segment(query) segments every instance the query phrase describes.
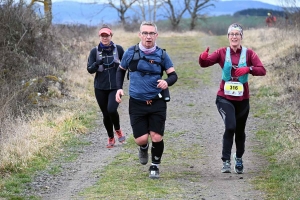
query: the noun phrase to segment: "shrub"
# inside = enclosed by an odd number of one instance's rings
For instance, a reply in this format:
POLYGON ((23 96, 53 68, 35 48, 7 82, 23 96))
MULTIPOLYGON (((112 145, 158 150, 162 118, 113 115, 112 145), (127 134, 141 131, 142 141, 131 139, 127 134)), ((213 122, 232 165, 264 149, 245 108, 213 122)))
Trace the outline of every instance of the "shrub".
POLYGON ((47 26, 43 18, 39 16, 22 1, 15 3, 12 0, 0 2, 0 60, 0 82, 1 86, 0 91, 1 95, 0 100, 0 105, 2 105, 0 112, 0 128, 2 120, 10 116, 18 116, 21 112, 25 113, 29 110, 40 105, 39 103, 49 100, 48 96, 48 87, 52 88, 50 92, 52 97, 57 97, 61 95, 54 95, 52 91, 58 91, 52 87, 57 86, 61 94, 66 94, 65 82, 60 78, 65 71, 77 61, 72 53, 78 49, 69 44, 72 38, 65 40, 59 32, 63 28, 57 27, 47 26), (49 76, 57 77, 57 80, 49 80, 49 76))

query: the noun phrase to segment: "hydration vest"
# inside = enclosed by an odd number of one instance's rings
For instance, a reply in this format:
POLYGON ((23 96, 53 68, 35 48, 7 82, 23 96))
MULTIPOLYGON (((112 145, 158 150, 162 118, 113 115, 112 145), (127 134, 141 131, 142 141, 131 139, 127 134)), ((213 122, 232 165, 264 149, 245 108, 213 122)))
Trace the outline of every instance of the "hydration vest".
MULTIPOLYGON (((116 44, 113 44, 114 48, 113 53, 114 60, 110 63, 106 64, 104 62, 102 66, 101 64, 98 71, 100 70, 101 72, 101 69, 108 69, 111 64, 115 63, 120 64, 120 61, 117 48, 116 44)), ((102 60, 103 56, 102 55, 102 51, 100 51, 98 50, 98 46, 96 46, 97 52, 96 57, 96 61, 98 60, 102 60)), ((114 65, 113 67, 115 67, 114 65)))
POLYGON ((163 63, 166 54, 166 50, 165 49, 161 49, 162 53, 161 58, 161 62, 159 63, 153 60, 145 58, 145 56, 144 55, 141 59, 140 53, 139 44, 136 44, 136 45, 129 48, 130 50, 134 48, 134 53, 130 62, 129 63, 128 69, 129 73, 128 73, 127 74, 127 78, 129 81, 129 74, 131 72, 139 71, 140 72, 145 74, 159 74, 157 73, 144 72, 137 70, 137 67, 139 60, 144 60, 153 64, 158 64, 161 68, 161 72, 159 73, 162 78, 163 75, 164 67, 162 63, 163 63))
MULTIPOLYGON (((127 79, 129 80, 129 73, 132 72, 138 71, 146 75, 147 74, 156 74, 154 75, 160 74, 161 78, 163 75, 164 69, 163 62, 166 55, 166 51, 165 49, 161 49, 162 52, 161 57, 161 61, 160 63, 150 59, 145 58, 145 56, 144 55, 141 59, 140 53, 139 44, 135 44, 137 45, 130 47, 130 50, 134 48, 134 53, 128 67, 127 79), (161 72, 159 73, 155 73, 145 72, 137 70, 137 67, 139 60, 144 60, 153 64, 158 64, 161 68, 161 72)), ((165 102, 169 102, 170 101, 170 97, 169 88, 166 89, 161 91, 161 92, 158 96, 159 98, 163 98, 165 102)))
MULTIPOLYGON (((232 77, 231 76, 232 64, 230 54, 230 47, 227 47, 226 52, 225 60, 223 69, 222 70, 222 80, 227 81, 231 80, 232 77)), ((246 61, 246 56, 247 48, 242 47, 241 53, 238 65, 238 67, 243 67, 247 66, 246 61)), ((248 80, 248 74, 244 74, 246 75, 241 76, 238 78, 239 82, 243 83, 243 84, 247 82, 248 80)))

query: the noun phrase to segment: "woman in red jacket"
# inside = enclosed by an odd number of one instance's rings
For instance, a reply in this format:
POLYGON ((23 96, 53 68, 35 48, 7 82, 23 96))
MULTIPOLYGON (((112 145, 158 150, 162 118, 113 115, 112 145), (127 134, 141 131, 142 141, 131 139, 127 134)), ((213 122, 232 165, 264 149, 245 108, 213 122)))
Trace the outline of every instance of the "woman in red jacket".
POLYGON ((236 173, 242 174, 244 171, 242 157, 245 151, 245 141, 246 139, 245 128, 250 108, 249 103, 249 97, 248 75, 250 74, 254 76, 262 76, 266 75, 266 71, 257 54, 251 49, 242 46, 241 44, 243 37, 243 29, 241 25, 235 23, 229 26, 227 35, 229 40, 229 47, 223 47, 218 49, 209 55, 209 46, 199 57, 199 65, 204 68, 211 66, 217 63, 219 64, 222 70, 222 78, 218 92, 217 91, 216 103, 218 110, 225 124, 225 131, 223 136, 222 155, 223 166, 221 172, 224 173, 231 173, 231 152, 233 143, 233 139, 235 135, 236 152, 232 155, 234 162, 234 169, 236 173))

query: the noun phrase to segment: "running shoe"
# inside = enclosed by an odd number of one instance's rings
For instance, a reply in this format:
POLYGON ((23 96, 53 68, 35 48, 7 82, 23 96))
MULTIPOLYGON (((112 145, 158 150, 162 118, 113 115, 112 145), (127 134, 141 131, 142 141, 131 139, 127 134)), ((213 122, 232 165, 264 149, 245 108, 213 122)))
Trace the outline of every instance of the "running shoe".
POLYGON ((115 131, 118 138, 118 140, 120 143, 124 143, 126 138, 125 137, 125 136, 121 130, 122 129, 118 130, 115 131))
POLYGON ((158 179, 159 177, 159 170, 157 166, 155 165, 151 165, 149 169, 149 178, 154 179, 158 179))
POLYGON ((237 174, 243 174, 244 170, 242 158, 238 158, 236 157, 236 153, 233 154, 234 165, 235 163, 234 170, 237 174))
POLYGON ((225 160, 227 161, 223 162, 223 166, 221 170, 222 173, 231 173, 231 165, 230 160, 225 160))
POLYGON ((115 139, 113 138, 108 138, 108 141, 107 148, 113 148, 115 143, 115 139))
POLYGON ((149 159, 148 152, 148 148, 144 150, 143 151, 140 147, 139 149, 139 155, 138 153, 140 163, 143 165, 146 165, 148 162, 148 157, 149 159))

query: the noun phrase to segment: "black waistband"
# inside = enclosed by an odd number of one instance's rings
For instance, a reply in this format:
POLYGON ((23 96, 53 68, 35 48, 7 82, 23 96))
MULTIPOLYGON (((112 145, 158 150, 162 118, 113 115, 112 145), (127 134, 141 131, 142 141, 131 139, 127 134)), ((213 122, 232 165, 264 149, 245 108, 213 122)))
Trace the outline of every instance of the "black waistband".
MULTIPOLYGON (((153 98, 149 100, 151 100, 155 101, 159 100, 163 100, 162 96, 159 96, 159 94, 157 95, 153 98)), ((131 99, 138 102, 145 102, 147 101, 138 100, 130 96, 130 100, 131 99)))

